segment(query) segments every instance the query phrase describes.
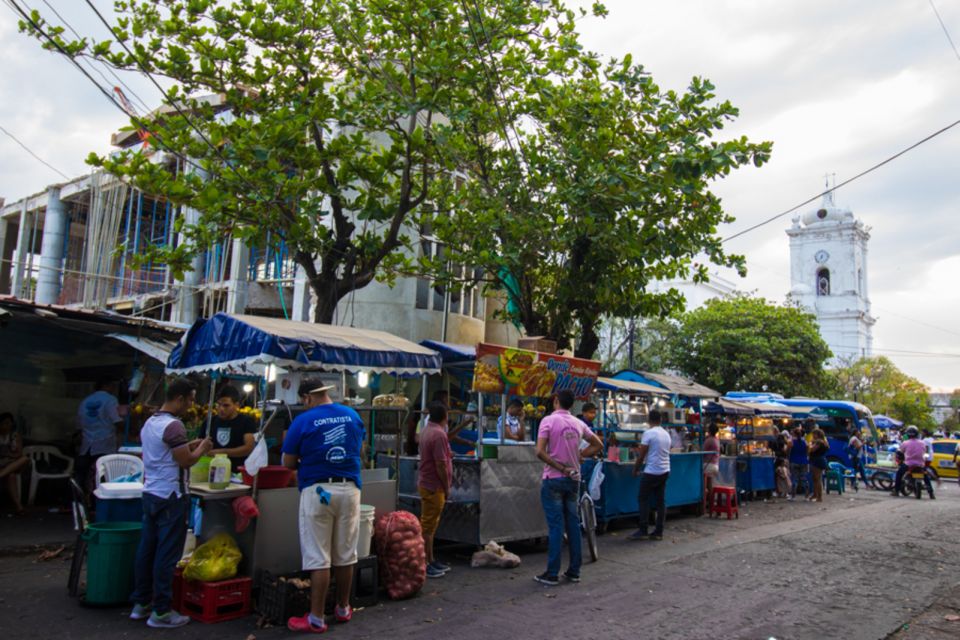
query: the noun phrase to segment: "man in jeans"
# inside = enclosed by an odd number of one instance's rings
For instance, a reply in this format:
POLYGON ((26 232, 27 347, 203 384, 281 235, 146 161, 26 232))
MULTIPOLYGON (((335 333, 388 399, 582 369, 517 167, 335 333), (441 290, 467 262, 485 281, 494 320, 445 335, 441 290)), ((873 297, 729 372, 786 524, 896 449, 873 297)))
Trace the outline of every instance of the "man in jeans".
POLYGON ((641 475, 641 465, 643 465, 639 494, 639 529, 628 536, 629 540, 662 540, 665 517, 665 489, 670 471, 670 458, 671 436, 661 425, 661 413, 657 410, 651 410, 648 417, 649 428, 643 433, 637 454, 633 471, 634 476, 641 475), (655 500, 657 513, 655 529, 652 535, 647 534, 651 498, 655 500))
MULTIPOLYGON (((796 427, 793 431, 793 436, 791 449, 789 455, 789 459, 792 484, 792 489, 791 494, 787 499, 792 501, 796 496, 800 486, 803 485, 805 489, 805 495, 809 496, 812 492, 811 482, 809 476, 809 467, 808 448, 807 443, 804 437, 804 428, 800 427, 796 427)), ((809 422, 805 422, 805 426, 809 424, 809 422)), ((808 427, 812 430, 813 426, 808 427)))
POLYGON ((186 537, 189 496, 184 475, 186 470, 212 449, 212 441, 208 438, 188 443, 184 425, 179 418, 193 405, 196 389, 193 382, 179 377, 168 384, 163 407, 146 421, 141 431, 142 453, 144 467, 143 512, 143 527, 135 565, 135 589, 131 599, 135 603, 129 618, 136 620, 147 618, 147 625, 156 628, 180 627, 188 623, 190 618, 172 610, 173 573, 182 553, 186 537))
POLYGON ((570 564, 563 576, 571 582, 579 582, 582 559, 582 541, 577 507, 579 494, 581 457, 586 458, 594 455, 602 449, 602 442, 583 422, 569 413, 576 398, 570 390, 559 391, 553 402, 554 411, 540 423, 536 448, 537 456, 546 464, 542 476, 541 500, 549 530, 548 566, 546 572, 535 577, 536 581, 549 586, 558 586, 561 564, 564 532, 566 532, 570 551, 570 564), (579 443, 585 439, 589 445, 581 452, 579 443))
POLYGON ((119 405, 117 397, 118 387, 116 380, 102 379, 97 382, 95 392, 87 397, 80 403, 77 413, 77 426, 81 433, 81 442, 75 464, 75 480, 86 493, 91 489, 91 478, 94 465, 101 456, 117 453, 118 434, 123 424, 118 411, 119 405))
POLYGON ((360 517, 361 457, 365 429, 359 415, 352 408, 331 402, 328 391, 334 387, 318 386, 308 391, 308 410, 295 418, 283 443, 283 465, 297 471, 300 494, 299 520, 302 569, 311 573, 311 611, 302 617, 291 617, 287 622, 288 629, 299 632, 322 633, 329 627, 323 618, 332 567, 336 584, 335 620, 340 623, 350 622, 353 614, 349 601, 357 555, 360 517))
POLYGON ((449 565, 440 562, 435 558, 433 544, 443 510, 452 485, 452 453, 449 443, 447 431, 447 408, 443 403, 436 402, 429 404, 429 417, 426 426, 421 432, 419 448, 420 460, 418 476, 418 491, 421 498, 421 525, 427 563, 426 574, 428 578, 442 578, 450 569, 449 565))

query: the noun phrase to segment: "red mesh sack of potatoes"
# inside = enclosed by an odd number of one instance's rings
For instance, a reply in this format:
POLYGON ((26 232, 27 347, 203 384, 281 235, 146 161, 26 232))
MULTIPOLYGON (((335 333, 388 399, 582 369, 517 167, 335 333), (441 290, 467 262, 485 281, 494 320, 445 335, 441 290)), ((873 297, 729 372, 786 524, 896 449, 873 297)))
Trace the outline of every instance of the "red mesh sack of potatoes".
POLYGON ((374 536, 379 562, 380 578, 390 599, 397 600, 412 597, 420 591, 426 579, 426 566, 425 551, 419 519, 414 515, 406 511, 395 511, 376 518, 374 536))

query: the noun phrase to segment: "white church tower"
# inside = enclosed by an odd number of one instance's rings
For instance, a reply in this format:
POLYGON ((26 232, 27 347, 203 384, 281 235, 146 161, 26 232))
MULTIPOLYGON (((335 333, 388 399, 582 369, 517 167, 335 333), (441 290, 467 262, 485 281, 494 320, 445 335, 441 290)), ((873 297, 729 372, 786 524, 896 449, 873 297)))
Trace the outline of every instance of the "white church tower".
POLYGON ((824 195, 821 206, 793 219, 793 226, 786 231, 790 239, 791 265, 791 298, 815 314, 818 320, 821 334, 835 356, 831 364, 850 362, 872 355, 872 330, 875 320, 871 315, 868 291, 867 246, 871 229, 855 218, 851 210, 836 206, 832 190, 824 195))

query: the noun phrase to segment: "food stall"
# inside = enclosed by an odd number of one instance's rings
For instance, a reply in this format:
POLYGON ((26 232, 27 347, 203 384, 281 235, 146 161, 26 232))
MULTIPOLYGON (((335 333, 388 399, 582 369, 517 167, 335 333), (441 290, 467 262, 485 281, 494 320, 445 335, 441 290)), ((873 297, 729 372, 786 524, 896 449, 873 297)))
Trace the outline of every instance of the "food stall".
MULTIPOLYGON (((673 376, 662 376, 673 385, 672 389, 649 373, 626 371, 609 378, 598 378, 596 393, 601 411, 600 429, 604 440, 606 454, 601 461, 587 460, 582 467, 582 476, 587 479, 591 477, 597 464, 602 464, 603 479, 600 499, 595 501, 598 525, 603 526, 616 518, 635 517, 640 513, 638 501, 640 478, 633 475, 633 448, 638 445, 643 432, 649 427, 648 420, 649 411, 656 408, 666 415, 664 427, 690 426, 688 419, 689 409, 696 405, 698 410, 700 397, 712 397, 717 392, 673 376), (681 397, 676 392, 677 387, 698 395, 681 397), (617 455, 611 456, 611 443, 615 443, 617 455)), ((666 487, 665 501, 668 508, 694 505, 698 510, 702 508, 703 492, 702 451, 688 451, 689 446, 682 446, 671 451, 671 472, 666 487)))
MULTIPOLYGON (((544 466, 535 453, 536 407, 544 405, 547 397, 561 390, 570 389, 580 400, 589 397, 600 369, 599 362, 481 343, 477 345, 472 368, 472 390, 476 399, 476 415, 480 440, 470 453, 455 455, 453 463, 453 485, 437 534, 438 539, 477 545, 542 537, 548 533, 540 501, 541 474, 544 466), (496 423, 511 397, 516 397, 535 409, 525 415, 531 436, 526 442, 511 441, 496 435, 496 423), (501 412, 487 412, 486 408, 498 406, 501 412)), ((420 512, 420 499, 416 487, 419 458, 405 455, 399 460, 400 506, 415 513, 420 512)))
MULTIPOLYGON (((440 371, 440 357, 436 352, 383 332, 262 317, 218 313, 208 320, 197 320, 170 355, 166 371, 172 374, 200 373, 214 376, 260 375, 276 387, 278 393, 290 390, 295 397, 297 384, 291 383, 305 373, 325 372, 340 376, 355 375, 425 376, 440 371)), ((296 487, 254 488, 234 482, 228 489, 217 490, 204 483, 191 483, 191 493, 197 505, 195 522, 197 539, 202 542, 223 531, 229 532, 237 540, 244 557, 240 571, 251 576, 263 568, 275 575, 300 570, 298 530, 299 493, 296 487), (243 533, 236 533, 232 500, 252 493, 261 514, 243 533)), ((363 469, 361 503, 375 506, 378 512, 395 510, 396 505, 396 483, 388 478, 386 469, 363 469)), ((281 401, 264 403, 264 414, 279 411, 286 414, 288 407, 281 401)), ((358 412, 372 414, 378 411, 408 411, 397 407, 359 407, 358 412)))
POLYGON ((790 407, 773 402, 755 402, 734 398, 725 397, 707 404, 705 412, 709 420, 720 427, 719 437, 721 441, 720 485, 736 486, 739 493, 751 496, 776 489, 774 444, 780 432, 792 428, 795 417, 806 415, 807 408, 790 407))

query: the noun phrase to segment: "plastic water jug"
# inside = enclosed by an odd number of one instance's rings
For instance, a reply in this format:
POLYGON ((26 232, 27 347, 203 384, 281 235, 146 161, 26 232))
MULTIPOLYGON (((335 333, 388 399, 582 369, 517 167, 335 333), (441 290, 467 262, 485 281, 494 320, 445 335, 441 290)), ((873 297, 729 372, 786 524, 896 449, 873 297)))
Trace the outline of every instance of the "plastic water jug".
POLYGON ((226 454, 216 454, 210 464, 209 469, 209 484, 211 489, 220 490, 229 488, 232 469, 232 464, 226 454))

